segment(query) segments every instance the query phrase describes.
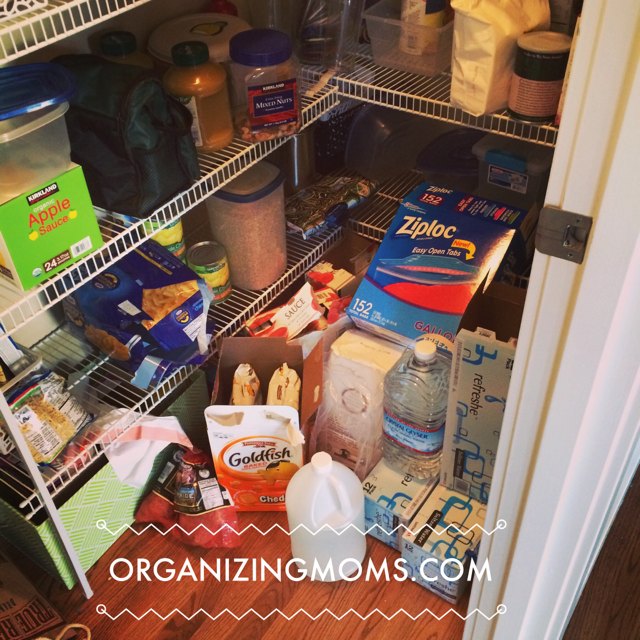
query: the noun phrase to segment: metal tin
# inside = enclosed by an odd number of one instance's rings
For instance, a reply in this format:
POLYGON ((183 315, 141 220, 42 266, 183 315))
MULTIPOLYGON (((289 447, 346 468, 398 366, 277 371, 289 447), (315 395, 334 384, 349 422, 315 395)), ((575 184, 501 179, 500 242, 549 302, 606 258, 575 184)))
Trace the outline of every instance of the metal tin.
POLYGON ((224 248, 221 244, 211 241, 203 241, 190 247, 187 252, 187 263, 190 268, 211 286, 213 293, 213 302, 216 303, 220 302, 228 297, 232 290, 229 278, 229 269, 226 252, 224 248))
POLYGON ((508 104, 508 111, 514 117, 533 122, 542 122, 554 119, 558 106, 571 45, 571 38, 565 34, 545 31, 533 31, 518 37, 514 73, 511 83, 508 104))
POLYGON ((153 221, 145 221, 144 226, 148 231, 153 232, 152 239, 159 243, 184 262, 186 247, 184 240, 183 228, 181 218, 160 229, 161 223, 153 221))

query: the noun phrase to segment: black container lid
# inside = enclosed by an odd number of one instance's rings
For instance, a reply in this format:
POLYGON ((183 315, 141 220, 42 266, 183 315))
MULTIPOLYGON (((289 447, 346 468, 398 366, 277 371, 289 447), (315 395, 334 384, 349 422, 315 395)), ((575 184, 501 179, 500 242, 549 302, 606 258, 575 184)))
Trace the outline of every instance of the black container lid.
POLYGON ((175 44, 171 50, 171 56, 175 65, 184 67, 195 66, 205 63, 209 60, 209 51, 208 47, 205 43, 198 41, 189 41, 175 44))
POLYGON ((420 152, 416 161, 416 169, 427 172, 449 173, 456 176, 473 176, 478 174, 479 166, 478 160, 472 151, 473 145, 485 136, 486 132, 472 129, 458 128, 437 137, 420 152))
POLYGON ((100 41, 100 50, 103 55, 118 57, 127 55, 134 52, 137 47, 136 37, 133 33, 126 31, 111 31, 101 36, 100 41))

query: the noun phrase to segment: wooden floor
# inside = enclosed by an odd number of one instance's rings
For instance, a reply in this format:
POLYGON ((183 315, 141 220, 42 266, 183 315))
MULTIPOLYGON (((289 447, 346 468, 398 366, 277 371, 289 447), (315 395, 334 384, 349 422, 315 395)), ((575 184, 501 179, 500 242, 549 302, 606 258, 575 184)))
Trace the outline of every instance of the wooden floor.
MULTIPOLYGON (((466 601, 446 615, 451 605, 411 582, 367 582, 363 579, 350 583, 332 583, 278 581, 219 583, 212 578, 203 582, 117 582, 109 577, 109 567, 115 559, 125 557, 134 563, 138 557, 153 561, 170 557, 178 568, 188 558, 195 567, 202 556, 210 565, 219 557, 263 558, 275 566, 277 558, 290 559, 289 540, 285 533, 274 531, 265 537, 251 531, 244 534, 241 548, 223 553, 213 550, 201 555, 152 531, 139 536, 127 531, 88 574, 96 595, 88 602, 77 587, 70 592, 13 552, 10 556, 60 611, 67 622, 81 622, 92 628, 94 640, 127 640, 134 637, 146 640, 277 639, 284 637, 332 639, 350 638, 418 640, 461 640, 466 601), (364 621, 348 611, 352 608, 363 616, 378 608, 390 617, 402 607, 415 617, 427 607, 433 613, 425 612, 415 621, 400 612, 389 621, 376 612, 364 621), (176 613, 169 615, 176 607, 189 616, 201 608, 214 617, 227 608, 243 619, 237 620, 227 612, 213 620, 201 613, 188 620, 176 613), (340 621, 325 612, 315 621, 303 614, 293 615, 302 607, 314 617, 328 607, 337 617, 346 614, 340 621), (289 620, 276 613, 264 620, 250 612, 252 608, 264 617, 277 608, 293 619, 289 620), (144 614, 151 608, 167 619, 163 620, 152 613, 144 614), (102 604, 107 612, 100 615, 95 609, 102 604), (137 621, 126 609, 142 619, 137 621)), ((637 584, 640 564, 640 478, 631 485, 564 636, 564 640, 640 640, 640 589, 637 584)), ((242 527, 252 522, 265 530, 276 522, 286 527, 285 514, 240 514, 242 527)), ((368 554, 379 567, 385 557, 390 564, 398 555, 376 540, 368 538, 368 554)))
MULTIPOLYGON (((466 601, 456 608, 460 616, 453 612, 445 615, 451 605, 412 582, 366 582, 363 577, 353 583, 341 582, 332 583, 277 581, 274 577, 265 581, 221 583, 209 576, 203 583, 189 579, 182 582, 118 582, 109 577, 109 567, 116 558, 125 557, 133 562, 143 557, 153 562, 161 558, 171 558, 179 569, 187 557, 195 567, 201 555, 211 565, 219 557, 263 558, 274 566, 278 557, 285 562, 291 557, 288 535, 276 530, 263 537, 253 530, 243 534, 242 547, 223 553, 215 550, 199 554, 154 532, 148 532, 139 537, 130 532, 125 533, 88 574, 96 595, 88 602, 77 587, 70 592, 32 568, 29 572, 32 578, 38 576, 36 584, 68 622, 81 622, 92 628, 94 640, 123 640, 134 637, 148 640, 269 639, 287 637, 323 639, 355 638, 400 638, 404 640, 460 640, 463 630, 466 601), (215 621, 200 613, 188 620, 176 613, 163 620, 152 613, 144 615, 151 608, 165 617, 176 607, 189 616, 201 608, 214 617, 227 608, 243 619, 239 620, 225 612, 215 621), (301 613, 289 620, 275 612, 264 621, 249 611, 252 607, 265 618, 276 608, 291 618, 301 607, 314 617, 327 608, 343 619, 337 620, 326 612, 314 621, 301 613), (402 607, 414 617, 429 608, 415 621, 400 612, 389 621, 376 612, 364 621, 348 611, 352 608, 364 617, 377 608, 391 618, 402 607), (108 614, 97 613, 98 605, 104 605, 108 614), (137 620, 124 609, 143 619, 137 620), (433 616, 444 616, 441 621, 433 616)), ((378 567, 385 557, 393 574, 393 560, 398 557, 392 549, 368 537, 368 554, 378 567)), ((240 514, 242 527, 252 521, 265 530, 276 521, 286 527, 285 514, 240 514)))
POLYGON ((640 472, 636 470, 636 475, 627 492, 567 628, 563 640, 640 640, 640 472))

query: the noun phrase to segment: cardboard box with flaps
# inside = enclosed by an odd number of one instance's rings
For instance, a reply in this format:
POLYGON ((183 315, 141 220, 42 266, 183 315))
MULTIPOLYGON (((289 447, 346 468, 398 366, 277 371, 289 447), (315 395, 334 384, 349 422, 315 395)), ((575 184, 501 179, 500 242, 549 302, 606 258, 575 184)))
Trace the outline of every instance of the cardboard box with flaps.
POLYGON ((280 338, 228 338, 223 341, 211 405, 205 409, 207 432, 215 467, 221 483, 227 488, 239 510, 283 510, 285 490, 289 479, 303 464, 305 456, 303 442, 307 440, 310 420, 320 401, 322 385, 323 346, 320 341, 305 358, 301 346, 291 344, 280 338), (249 363, 259 379, 265 401, 271 376, 284 362, 299 375, 301 382, 299 410, 279 404, 246 406, 230 405, 233 376, 239 364, 249 363))

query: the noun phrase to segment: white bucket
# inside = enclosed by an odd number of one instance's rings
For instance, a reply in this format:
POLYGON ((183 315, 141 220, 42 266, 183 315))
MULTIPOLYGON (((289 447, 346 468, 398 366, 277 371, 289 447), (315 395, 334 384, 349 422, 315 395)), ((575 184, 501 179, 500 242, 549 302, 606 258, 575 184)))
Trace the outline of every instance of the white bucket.
POLYGON ((361 484, 357 476, 345 466, 332 460, 327 452, 319 452, 293 476, 287 488, 285 500, 291 539, 292 553, 300 568, 311 579, 329 582, 351 577, 360 572, 366 549, 364 510, 364 496, 361 484))

